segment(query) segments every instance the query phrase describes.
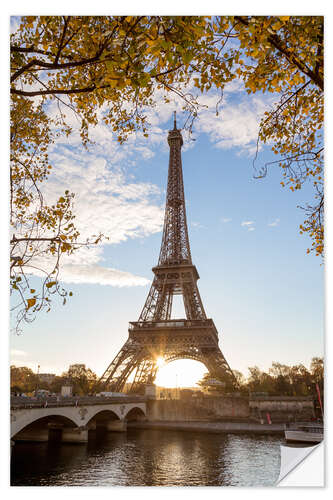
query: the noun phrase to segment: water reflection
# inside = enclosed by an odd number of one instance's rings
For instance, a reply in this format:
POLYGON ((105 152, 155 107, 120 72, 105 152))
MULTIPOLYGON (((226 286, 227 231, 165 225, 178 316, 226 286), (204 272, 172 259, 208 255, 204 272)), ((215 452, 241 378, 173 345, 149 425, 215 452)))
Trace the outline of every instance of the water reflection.
POLYGON ((11 485, 58 485, 75 486, 148 485, 181 486, 200 485, 269 486, 274 484, 279 474, 280 464, 280 446, 284 438, 265 436, 231 435, 168 431, 131 429, 126 433, 109 433, 103 436, 98 436, 86 445, 79 445, 48 443, 17 443, 13 448, 11 485))

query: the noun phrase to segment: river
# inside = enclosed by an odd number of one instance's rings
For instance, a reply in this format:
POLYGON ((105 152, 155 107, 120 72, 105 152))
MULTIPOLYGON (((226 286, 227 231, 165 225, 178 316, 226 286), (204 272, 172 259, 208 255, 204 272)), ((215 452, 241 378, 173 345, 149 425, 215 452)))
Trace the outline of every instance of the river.
POLYGON ((47 443, 17 443, 13 446, 11 469, 11 486, 18 486, 170 486, 273 486, 278 477, 280 468, 280 446, 284 441, 283 437, 269 436, 225 434, 209 434, 198 432, 185 432, 139 429, 129 429, 127 433, 108 433, 99 439, 91 440, 85 445, 47 443))

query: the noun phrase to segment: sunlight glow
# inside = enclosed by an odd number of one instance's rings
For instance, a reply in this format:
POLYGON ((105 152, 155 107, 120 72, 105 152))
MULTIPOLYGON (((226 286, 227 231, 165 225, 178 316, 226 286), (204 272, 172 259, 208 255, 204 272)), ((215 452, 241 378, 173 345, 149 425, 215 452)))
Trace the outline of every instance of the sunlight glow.
POLYGON ((159 368, 155 382, 156 385, 160 387, 176 388, 189 387, 196 387, 196 384, 208 370, 206 368, 203 364, 193 360, 183 359, 164 364, 164 359, 163 361, 163 365, 159 368))
POLYGON ((163 357, 158 357, 156 361, 156 364, 159 369, 165 365, 165 361, 163 357))

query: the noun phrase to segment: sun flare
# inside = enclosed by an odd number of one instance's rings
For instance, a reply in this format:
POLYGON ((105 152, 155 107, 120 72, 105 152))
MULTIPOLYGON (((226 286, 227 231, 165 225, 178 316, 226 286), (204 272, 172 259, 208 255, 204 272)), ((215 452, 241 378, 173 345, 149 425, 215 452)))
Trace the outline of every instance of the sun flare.
POLYGON ((189 387, 195 387, 197 382, 202 378, 203 374, 207 372, 207 370, 203 364, 193 360, 181 359, 183 360, 177 360, 166 364, 163 358, 158 358, 157 364, 159 368, 156 377, 155 384, 160 387, 176 388, 189 387))
POLYGON ((159 369, 165 365, 165 361, 163 357, 161 357, 161 356, 157 358, 156 363, 156 364, 159 369))

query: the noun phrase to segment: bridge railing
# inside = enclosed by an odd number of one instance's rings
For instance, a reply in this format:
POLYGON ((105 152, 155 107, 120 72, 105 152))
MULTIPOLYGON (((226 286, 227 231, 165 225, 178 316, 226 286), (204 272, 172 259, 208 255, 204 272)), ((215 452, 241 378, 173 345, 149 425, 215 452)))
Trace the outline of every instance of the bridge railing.
POLYGON ((95 396, 67 397, 58 397, 54 396, 41 398, 33 397, 12 396, 10 402, 11 409, 27 409, 51 407, 76 406, 98 405, 102 405, 116 403, 124 403, 122 404, 133 403, 146 402, 146 398, 144 396, 140 396, 130 395, 132 396, 108 397, 95 396))

